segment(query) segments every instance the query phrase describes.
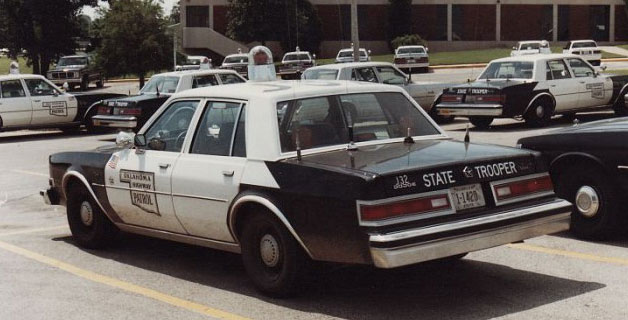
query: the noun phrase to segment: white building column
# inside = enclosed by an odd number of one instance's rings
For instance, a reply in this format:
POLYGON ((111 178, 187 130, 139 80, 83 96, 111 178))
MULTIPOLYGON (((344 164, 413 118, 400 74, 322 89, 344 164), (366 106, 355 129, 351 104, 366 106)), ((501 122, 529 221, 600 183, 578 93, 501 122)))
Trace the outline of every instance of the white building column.
POLYGON ((453 39, 452 22, 453 10, 451 2, 450 4, 447 4, 447 41, 450 41, 450 43, 453 39))
POLYGON ((553 4, 553 16, 552 41, 556 42, 557 40, 558 42, 558 6, 557 4, 553 4))
POLYGON ((496 38, 496 41, 501 41, 501 4, 499 1, 496 5, 496 26, 495 24, 496 30, 495 34, 496 38))
POLYGON ((616 6, 613 4, 610 5, 609 16, 609 41, 611 42, 615 42, 615 30, 616 32, 615 25, 616 22, 615 17, 615 12, 616 6))

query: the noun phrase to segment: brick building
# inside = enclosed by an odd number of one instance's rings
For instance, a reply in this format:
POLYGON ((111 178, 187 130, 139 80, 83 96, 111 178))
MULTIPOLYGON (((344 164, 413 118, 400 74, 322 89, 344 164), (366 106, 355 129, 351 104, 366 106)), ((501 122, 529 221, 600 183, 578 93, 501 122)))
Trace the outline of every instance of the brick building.
MULTIPOLYGON (((628 41, 628 18, 623 0, 413 0, 412 14, 414 18, 413 31, 426 39, 433 50, 459 50, 503 45, 508 46, 519 40, 545 39, 557 43, 575 39, 594 39, 602 43, 608 43, 628 41)), ((183 0, 181 4, 181 19, 183 27, 183 44, 185 52, 224 55, 246 46, 224 38, 227 24, 227 0, 183 0)), ((322 21, 323 41, 320 48, 322 57, 333 57, 339 49, 350 45, 350 0, 310 0, 317 8, 322 21)), ((359 0, 358 12, 361 46, 370 49, 376 54, 388 52, 386 31, 388 20, 387 9, 389 0, 359 0)), ((270 47, 279 54, 278 44, 270 47)))

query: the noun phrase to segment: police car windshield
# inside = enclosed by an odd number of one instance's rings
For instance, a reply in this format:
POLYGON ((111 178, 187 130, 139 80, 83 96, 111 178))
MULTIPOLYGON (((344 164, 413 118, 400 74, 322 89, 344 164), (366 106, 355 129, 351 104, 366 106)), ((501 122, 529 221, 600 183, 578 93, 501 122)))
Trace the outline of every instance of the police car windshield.
POLYGON ((423 48, 417 47, 415 48, 401 48, 398 50, 398 54, 420 54, 425 53, 425 50, 423 48))
POLYGON ((244 63, 248 64, 248 57, 246 56, 234 56, 232 57, 226 57, 223 63, 244 63))
POLYGON ((494 62, 489 64, 489 65, 478 79, 509 79, 513 78, 520 79, 531 79, 533 75, 533 63, 526 61, 511 61, 507 62, 494 62))
POLYGON ((313 80, 334 80, 336 79, 338 74, 338 70, 328 69, 309 69, 304 72, 303 77, 304 79, 313 80))
MULTIPOLYGON (((340 51, 338 55, 338 57, 352 57, 353 55, 353 51, 349 50, 345 51, 340 51)), ((366 56, 367 54, 365 50, 360 50, 360 56, 366 56)))
POLYGON ((597 46, 595 42, 580 42, 576 43, 573 43, 572 48, 582 48, 593 47, 597 47, 597 46))
POLYGON ((200 65, 201 63, 202 58, 188 58, 186 62, 187 65, 200 65))
POLYGON ((302 54, 286 54, 283 59, 283 61, 297 61, 308 60, 309 62, 310 58, 309 55, 305 53, 300 53, 302 54))
POLYGON ((65 58, 61 58, 58 62, 57 66, 63 66, 82 65, 86 65, 88 60, 87 57, 67 57, 65 58))
POLYGON ((538 43, 524 43, 520 45, 520 50, 536 50, 540 49, 540 44, 538 43))
POLYGON ((409 131, 412 136, 427 136, 440 134, 439 130, 401 93, 391 92, 375 92, 310 98, 278 103, 277 108, 277 113, 282 152, 296 151, 297 143, 301 149, 306 149, 338 145, 346 145, 350 140, 348 124, 353 124, 353 142, 360 142, 401 138, 406 137, 409 131))
POLYGON ((161 93, 175 93, 176 91, 179 80, 179 77, 171 76, 153 76, 145 85, 139 93, 156 93, 157 91, 161 93))

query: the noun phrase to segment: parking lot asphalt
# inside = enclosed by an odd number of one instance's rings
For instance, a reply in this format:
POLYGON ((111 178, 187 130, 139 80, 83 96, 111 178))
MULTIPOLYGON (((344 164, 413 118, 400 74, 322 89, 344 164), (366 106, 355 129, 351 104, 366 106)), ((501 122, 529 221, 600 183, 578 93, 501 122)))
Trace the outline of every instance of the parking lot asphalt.
MULTIPOLYGON (((490 319, 627 319, 628 313, 624 303, 628 300, 628 232, 609 242, 588 242, 575 239, 567 233, 545 236, 514 244, 472 253, 456 264, 428 263, 392 270, 382 270, 361 266, 321 266, 313 280, 296 298, 285 300, 268 299, 254 290, 237 255, 208 249, 131 235, 123 235, 116 246, 104 251, 83 250, 73 243, 65 217, 65 208, 46 206, 37 193, 47 185, 49 154, 60 151, 85 150, 113 142, 115 134, 66 136, 57 130, 0 133, 0 304, 0 319, 260 319, 490 319)), ((513 146, 520 137, 537 134, 573 124, 557 116, 547 128, 533 130, 514 120, 497 120, 489 130, 469 129, 472 142, 491 143, 513 146)), ((468 123, 461 118, 443 127, 453 139, 463 139, 468 123)), ((586 122, 614 117, 610 111, 579 115, 579 121, 586 122)), ((109 85, 107 90, 128 90, 124 85, 109 85)))

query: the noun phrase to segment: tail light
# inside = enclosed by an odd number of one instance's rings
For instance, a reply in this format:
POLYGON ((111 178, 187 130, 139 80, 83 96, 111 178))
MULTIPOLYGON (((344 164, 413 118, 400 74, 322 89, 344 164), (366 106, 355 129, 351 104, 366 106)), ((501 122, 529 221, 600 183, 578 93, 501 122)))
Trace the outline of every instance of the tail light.
POLYGON ((441 102, 459 103, 462 102, 462 96, 460 95, 443 95, 441 98, 441 102))
POLYGON ((406 59, 404 58, 395 58, 394 61, 394 63, 399 64, 401 64, 406 63, 406 59))
POLYGON ((428 62, 428 57, 422 57, 417 60, 422 63, 428 62))
POLYGON ((553 194, 553 185, 550 177, 547 173, 539 176, 519 178, 506 181, 500 181, 491 183, 495 199, 497 205, 500 205, 513 202, 546 195, 553 194))
POLYGON ((408 215, 422 214, 446 210, 451 210, 451 204, 447 193, 442 194, 400 201, 382 204, 360 204, 360 217, 363 222, 372 222, 400 217, 408 215))
POLYGON ((476 96, 475 100, 476 102, 485 103, 504 103, 505 101, 505 95, 486 95, 482 96, 476 96))
POLYGON ((97 110, 97 113, 103 115, 105 115, 110 114, 111 108, 107 106, 99 106, 97 110))
POLYGON ((141 113, 141 109, 139 108, 120 108, 119 113, 121 115, 140 115, 141 113))

